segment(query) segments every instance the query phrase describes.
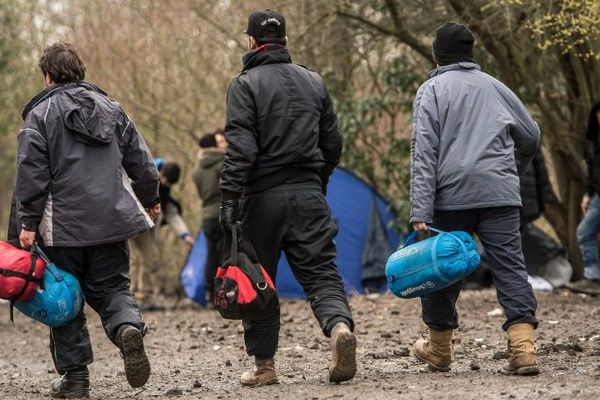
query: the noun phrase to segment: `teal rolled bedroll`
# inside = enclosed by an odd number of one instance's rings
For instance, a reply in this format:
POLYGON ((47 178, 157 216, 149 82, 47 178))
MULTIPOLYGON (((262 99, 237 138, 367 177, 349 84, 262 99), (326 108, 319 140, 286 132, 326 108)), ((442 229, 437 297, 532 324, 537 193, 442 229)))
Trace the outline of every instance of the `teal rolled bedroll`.
POLYGON ((477 269, 480 259, 475 241, 468 233, 461 231, 445 232, 432 228, 428 229, 438 234, 420 242, 413 243, 416 237, 416 231, 410 235, 403 247, 390 256, 386 265, 386 275, 389 288, 396 296, 403 298, 411 298, 423 296, 445 288, 463 279, 477 269))

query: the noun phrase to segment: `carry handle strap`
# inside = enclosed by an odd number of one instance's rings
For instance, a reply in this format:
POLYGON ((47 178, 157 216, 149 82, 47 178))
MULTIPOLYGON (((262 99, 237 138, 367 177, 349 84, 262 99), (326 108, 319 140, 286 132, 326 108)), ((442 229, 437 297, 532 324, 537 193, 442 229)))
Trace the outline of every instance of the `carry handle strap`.
POLYGON ((51 262, 47 256, 41 249, 37 243, 36 242, 32 248, 32 251, 35 251, 40 257, 40 258, 46 262, 46 264, 51 264, 51 262))
POLYGON ((235 265, 236 264, 238 263, 238 247, 239 243, 238 234, 239 225, 237 222, 232 230, 232 237, 231 248, 230 259, 232 259, 235 265))
MULTIPOLYGON (((404 244, 399 248, 402 249, 409 246, 413 244, 417 236, 418 232, 419 231, 413 231, 408 237, 404 244)), ((441 233, 445 233, 447 232, 431 227, 429 225, 427 229, 431 231, 439 234, 441 233)))

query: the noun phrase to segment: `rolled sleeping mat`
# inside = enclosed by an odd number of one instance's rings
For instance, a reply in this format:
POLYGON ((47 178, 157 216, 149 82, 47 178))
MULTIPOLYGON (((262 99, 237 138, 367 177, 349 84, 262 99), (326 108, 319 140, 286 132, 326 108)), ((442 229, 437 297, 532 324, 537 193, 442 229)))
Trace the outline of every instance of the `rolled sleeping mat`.
POLYGON ((412 232, 403 246, 389 257, 386 267, 386 275, 389 288, 396 296, 407 299, 424 296, 447 287, 461 280, 476 270, 480 262, 480 258, 475 241, 467 232, 461 231, 446 232, 430 227, 429 230, 438 234, 420 242, 414 243, 417 232, 412 232))

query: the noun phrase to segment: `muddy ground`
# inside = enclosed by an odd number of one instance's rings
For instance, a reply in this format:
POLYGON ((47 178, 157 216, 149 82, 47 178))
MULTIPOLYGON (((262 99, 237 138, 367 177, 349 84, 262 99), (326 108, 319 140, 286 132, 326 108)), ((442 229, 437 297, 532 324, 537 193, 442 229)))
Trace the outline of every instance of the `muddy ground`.
MULTIPOLYGON (((278 365, 282 384, 258 389, 243 389, 238 382, 240 373, 251 365, 243 350, 240 323, 223 320, 213 311, 191 308, 144 313, 151 327, 145 343, 154 369, 149 383, 143 389, 133 389, 127 386, 119 354, 104 335, 96 316, 89 318, 96 359, 92 369, 92 399, 311 399, 513 399, 600 399, 600 299, 565 293, 539 295, 539 315, 541 322, 538 332, 539 359, 543 373, 534 378, 508 377, 496 373, 503 361, 501 351, 505 350, 505 338, 500 328, 503 318, 493 312, 497 307, 493 290, 463 292, 459 303, 463 326, 457 333, 456 360, 450 373, 427 373, 407 349, 425 331, 419 316, 419 301, 402 301, 389 295, 374 299, 355 297, 351 301, 357 324, 359 372, 351 383, 333 385, 326 382, 326 368, 329 355, 329 341, 323 337, 306 303, 299 301, 284 302, 278 365)), ((5 399, 48 399, 48 383, 55 376, 47 341, 47 329, 18 315, 13 326, 8 321, 7 305, 1 305, 0 340, 0 398, 5 399)))

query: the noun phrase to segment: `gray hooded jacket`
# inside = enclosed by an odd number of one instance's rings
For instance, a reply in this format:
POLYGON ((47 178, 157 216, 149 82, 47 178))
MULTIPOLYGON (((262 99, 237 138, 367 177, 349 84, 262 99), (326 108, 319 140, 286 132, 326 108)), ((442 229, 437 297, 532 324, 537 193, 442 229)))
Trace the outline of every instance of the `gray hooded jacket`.
POLYGON ((82 82, 53 87, 41 93, 24 113, 24 124, 19 133, 14 211, 9 232, 18 232, 21 226, 30 231, 37 230, 45 246, 66 246, 71 247, 96 245, 124 240, 152 227, 153 223, 144 210, 158 203, 158 173, 149 150, 134 124, 117 103, 93 85, 82 82))
POLYGON ((458 63, 440 67, 430 73, 430 79, 423 84, 418 91, 413 106, 413 128, 411 148, 411 222, 431 223, 435 210, 454 210, 521 205, 518 171, 524 171, 536 153, 540 137, 539 127, 518 97, 502 83, 481 71, 479 65, 472 63, 458 63))

